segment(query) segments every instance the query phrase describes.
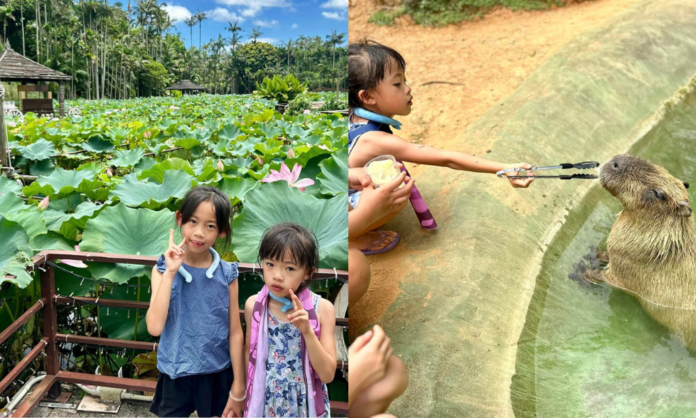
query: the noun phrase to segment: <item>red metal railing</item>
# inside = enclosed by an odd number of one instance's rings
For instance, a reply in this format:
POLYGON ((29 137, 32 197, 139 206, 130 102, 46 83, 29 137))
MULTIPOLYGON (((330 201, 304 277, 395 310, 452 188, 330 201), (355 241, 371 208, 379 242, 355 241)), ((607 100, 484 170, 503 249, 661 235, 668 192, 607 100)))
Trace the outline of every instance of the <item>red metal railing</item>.
MULTIPOLYGON (((44 251, 33 257, 34 268, 40 269, 41 297, 37 302, 9 326, 0 333, 0 345, 39 311, 43 310, 44 328, 44 337, 7 375, 0 383, 0 393, 4 391, 39 354, 46 352, 46 376, 34 389, 12 416, 17 417, 27 416, 49 392, 53 399, 61 394, 60 382, 76 383, 150 392, 155 392, 156 381, 86 374, 60 370, 58 342, 153 351, 157 350, 157 343, 61 334, 57 333, 57 304, 73 304, 77 303, 119 308, 148 309, 149 302, 79 297, 68 297, 57 295, 55 289, 55 270, 47 261, 58 259, 65 259, 109 263, 124 263, 144 265, 155 265, 157 257, 62 251, 44 251)), ((348 280, 348 271, 320 269, 314 278, 318 280, 338 278, 348 280)), ((348 414, 347 403, 331 401, 332 414, 348 414)), ((255 271, 253 264, 239 263, 239 273, 255 271)), ((336 318, 336 326, 348 327, 348 318, 336 318)), ((348 362, 337 362, 337 369, 348 371, 348 362)))

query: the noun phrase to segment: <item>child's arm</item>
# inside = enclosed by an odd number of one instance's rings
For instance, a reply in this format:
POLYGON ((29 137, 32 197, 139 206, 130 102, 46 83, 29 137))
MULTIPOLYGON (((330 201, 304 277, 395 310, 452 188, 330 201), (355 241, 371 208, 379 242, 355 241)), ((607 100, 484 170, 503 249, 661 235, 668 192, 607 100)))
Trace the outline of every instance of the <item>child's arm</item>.
MULTIPOLYGON (((354 167, 363 165, 376 155, 393 155, 397 160, 429 165, 448 167, 453 169, 484 173, 495 173, 512 165, 497 162, 455 151, 442 150, 428 146, 413 144, 395 135, 384 132, 370 132, 361 136, 359 143, 352 152, 350 159, 354 159, 349 166, 354 167)), ((511 164, 516 167, 521 165, 511 164)))
MULTIPOLYGON (((251 326, 252 328, 252 315, 257 296, 257 294, 249 297, 245 303, 245 315, 246 331, 245 348, 244 352, 245 356, 244 359, 245 371, 247 371, 248 367, 250 352, 251 326)), ((254 376, 247 376, 247 379, 252 378, 254 376)))
POLYGON ((146 323, 149 334, 155 337, 160 336, 165 325, 167 318, 172 286, 176 271, 172 272, 167 269, 164 273, 160 273, 155 265, 152 270, 151 283, 152 289, 149 309, 146 314, 146 323))
POLYGON ((321 299, 318 305, 318 315, 320 319, 321 333, 321 338, 318 338, 309 325, 309 320, 307 311, 303 309, 301 302, 291 289, 290 294, 292 298, 295 310, 293 314, 288 316, 292 323, 302 332, 306 345, 310 361, 313 369, 319 376, 322 382, 329 383, 333 381, 336 369, 336 352, 334 335, 335 323, 335 313, 333 305, 325 299, 321 299))
POLYGON ((151 294, 150 306, 146 314, 146 323, 148 331, 152 336, 160 336, 166 323, 173 282, 179 268, 183 262, 184 252, 183 248, 186 243, 186 238, 178 246, 174 242, 174 230, 170 229, 169 247, 164 254, 166 266, 165 272, 161 273, 157 270, 157 266, 153 267, 151 278, 152 293, 151 294))
MULTIPOLYGON (((233 396, 239 399, 244 397, 246 386, 245 370, 244 337, 239 313, 238 294, 238 279, 232 281, 229 286, 230 303, 229 312, 230 329, 229 340, 229 346, 234 378, 233 382, 232 391, 233 396)), ((229 396, 226 410, 231 409, 235 412, 236 416, 242 416, 242 411, 245 405, 245 401, 236 402, 229 396)), ((228 416, 224 412, 223 417, 228 416)))

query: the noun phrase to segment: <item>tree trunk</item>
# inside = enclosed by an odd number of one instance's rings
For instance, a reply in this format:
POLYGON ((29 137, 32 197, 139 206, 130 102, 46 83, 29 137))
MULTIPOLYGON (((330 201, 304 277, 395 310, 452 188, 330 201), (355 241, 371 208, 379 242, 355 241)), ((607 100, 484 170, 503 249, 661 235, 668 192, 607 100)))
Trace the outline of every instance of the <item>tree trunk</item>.
POLYGON ((35 21, 36 25, 36 35, 37 63, 40 63, 40 5, 39 0, 36 0, 35 5, 35 9, 36 17, 35 21))
POLYGON ((20 13, 21 17, 22 37, 22 41, 23 55, 26 56, 25 41, 24 19, 23 16, 23 2, 24 1, 20 2, 20 13))

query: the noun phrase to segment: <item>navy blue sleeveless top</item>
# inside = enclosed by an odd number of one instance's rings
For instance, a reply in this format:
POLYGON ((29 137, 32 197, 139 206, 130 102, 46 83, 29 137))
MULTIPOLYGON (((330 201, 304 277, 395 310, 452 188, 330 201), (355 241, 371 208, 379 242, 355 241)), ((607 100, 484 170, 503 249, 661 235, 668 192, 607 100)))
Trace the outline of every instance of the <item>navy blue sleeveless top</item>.
MULTIPOLYGON (((229 334, 230 330, 229 311, 230 302, 228 285, 238 277, 238 262, 230 263, 221 259, 218 267, 211 278, 206 277, 207 268, 198 268, 181 264, 192 275, 192 280, 189 284, 178 271, 173 282, 167 319, 161 335, 157 354, 158 370, 173 379, 183 376, 214 373, 226 369, 231 363, 229 348, 229 334)), ((163 254, 157 261, 157 270, 163 274, 167 268, 163 254)))

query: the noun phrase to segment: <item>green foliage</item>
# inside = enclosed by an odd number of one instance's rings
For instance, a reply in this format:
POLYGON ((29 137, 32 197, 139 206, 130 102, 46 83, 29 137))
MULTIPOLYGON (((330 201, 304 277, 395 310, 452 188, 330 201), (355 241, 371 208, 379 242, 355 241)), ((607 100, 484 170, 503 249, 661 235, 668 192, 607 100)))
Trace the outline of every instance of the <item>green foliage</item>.
POLYGON ((373 23, 379 26, 390 26, 394 24, 394 19, 399 16, 403 15, 407 11, 402 7, 393 12, 383 11, 379 11, 375 13, 368 19, 368 23, 373 23))
POLYGON ((403 7, 393 12, 380 11, 372 15, 368 21, 380 25, 393 25, 395 17, 405 14, 410 15, 416 23, 426 26, 444 26, 482 16, 496 6, 501 6, 515 10, 532 10, 547 9, 553 6, 563 6, 569 0, 404 0, 403 7))
POLYGON ((257 84, 257 89, 254 93, 263 98, 281 103, 287 103, 306 91, 306 85, 299 82, 291 73, 283 78, 276 75, 271 79, 265 78, 261 84, 262 85, 257 84))
POLYGON ((160 63, 155 61, 151 61, 143 64, 143 69, 140 75, 142 87, 147 94, 151 96, 156 95, 162 95, 170 82, 169 74, 166 68, 160 63))
POLYGON ((287 115, 291 116, 295 116, 304 112, 304 110, 311 109, 311 103, 314 101, 310 95, 306 94, 301 94, 294 99, 289 102, 289 106, 286 112, 287 115))
POLYGON ((336 97, 336 95, 330 95, 325 98, 325 102, 319 110, 321 111, 334 110, 343 110, 348 109, 348 104, 347 97, 336 97))

